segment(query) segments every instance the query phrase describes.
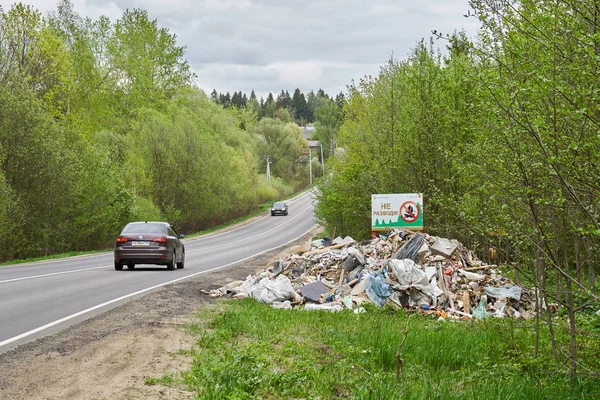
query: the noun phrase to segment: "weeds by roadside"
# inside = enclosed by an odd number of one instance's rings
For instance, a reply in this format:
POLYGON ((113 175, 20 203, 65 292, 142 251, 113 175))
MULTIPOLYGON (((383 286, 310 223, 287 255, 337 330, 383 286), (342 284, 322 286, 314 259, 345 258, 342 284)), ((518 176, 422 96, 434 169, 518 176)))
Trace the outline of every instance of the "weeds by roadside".
MULTIPOLYGON (((579 399, 600 397, 600 379, 594 376, 580 380, 575 387, 570 387, 568 375, 550 369, 551 361, 542 357, 532 358, 533 330, 528 322, 509 320, 490 320, 475 322, 442 322, 430 317, 415 315, 411 318, 408 336, 401 349, 402 371, 398 377, 398 349, 403 340, 408 316, 401 310, 369 308, 365 314, 278 310, 251 300, 225 301, 216 309, 198 316, 198 323, 190 328, 198 340, 193 366, 180 381, 194 391, 199 399, 228 398, 233 399, 350 398, 357 399, 428 398, 461 399, 504 398, 523 399, 579 399)), ((589 345, 600 350, 600 339, 589 345)))

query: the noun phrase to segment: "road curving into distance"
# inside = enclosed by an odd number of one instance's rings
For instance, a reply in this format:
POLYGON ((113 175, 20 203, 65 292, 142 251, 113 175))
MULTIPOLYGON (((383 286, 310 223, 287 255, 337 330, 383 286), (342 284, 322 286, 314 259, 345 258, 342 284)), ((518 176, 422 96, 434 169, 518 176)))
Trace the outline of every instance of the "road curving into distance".
POLYGON ((199 277, 207 272, 236 267, 246 260, 285 245, 304 235, 316 226, 312 194, 307 192, 287 202, 289 206, 289 216, 271 216, 267 214, 240 226, 193 239, 184 239, 186 254, 185 268, 168 271, 165 266, 138 265, 132 270, 115 271, 112 252, 0 267, 0 354, 43 336, 55 333, 100 313, 118 306, 131 299, 140 297, 165 285, 194 277, 199 277))

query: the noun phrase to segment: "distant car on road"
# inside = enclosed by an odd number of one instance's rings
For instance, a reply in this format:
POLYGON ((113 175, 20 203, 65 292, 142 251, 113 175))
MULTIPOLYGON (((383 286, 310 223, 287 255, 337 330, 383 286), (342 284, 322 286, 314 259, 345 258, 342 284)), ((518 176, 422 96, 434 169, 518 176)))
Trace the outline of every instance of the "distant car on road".
POLYGON ((176 265, 179 269, 184 268, 185 256, 185 249, 183 244, 180 239, 184 238, 185 234, 178 234, 172 226, 166 222, 149 222, 132 222, 126 225, 116 240, 114 254, 114 262, 115 270, 122 270, 125 264, 130 269, 135 268, 135 264, 145 264, 166 265, 168 270, 174 270, 176 265))
POLYGON ((283 215, 288 215, 288 207, 286 203, 282 202, 275 202, 271 208, 271 216, 274 216, 278 214, 283 215))

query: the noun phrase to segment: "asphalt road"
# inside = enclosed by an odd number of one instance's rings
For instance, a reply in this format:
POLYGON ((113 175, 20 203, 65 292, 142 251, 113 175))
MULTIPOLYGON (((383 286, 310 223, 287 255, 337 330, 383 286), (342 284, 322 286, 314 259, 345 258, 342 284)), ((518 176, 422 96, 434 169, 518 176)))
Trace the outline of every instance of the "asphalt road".
POLYGON ((55 333, 134 298, 140 297, 167 284, 173 283, 219 269, 234 268, 245 260, 290 243, 315 227, 312 195, 308 192, 288 202, 290 215, 272 217, 268 214, 242 226, 222 232, 185 240, 186 255, 185 268, 168 271, 165 266, 138 265, 132 270, 115 271, 112 253, 103 253, 10 266, 0 267, 0 354, 43 336, 55 333))

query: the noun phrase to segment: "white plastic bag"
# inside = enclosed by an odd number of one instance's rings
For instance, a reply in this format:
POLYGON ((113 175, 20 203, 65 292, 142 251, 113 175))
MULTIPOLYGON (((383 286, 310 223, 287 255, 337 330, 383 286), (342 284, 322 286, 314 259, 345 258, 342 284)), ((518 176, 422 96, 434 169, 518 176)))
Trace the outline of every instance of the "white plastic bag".
POLYGON ((309 303, 304 306, 304 310, 322 310, 326 311, 335 312, 341 311, 344 309, 342 305, 338 304, 331 305, 329 304, 317 304, 309 303))
POLYGON ((488 296, 493 297, 497 299, 504 298, 512 298, 520 301, 522 290, 520 287, 516 286, 506 287, 495 287, 485 286, 484 288, 485 292, 488 296))
POLYGON ((262 278, 258 283, 252 285, 249 289, 249 295, 258 301, 267 304, 271 304, 274 302, 288 300, 301 301, 301 297, 297 294, 292 285, 290 280, 284 275, 280 275, 274 280, 270 280, 266 277, 262 278))

